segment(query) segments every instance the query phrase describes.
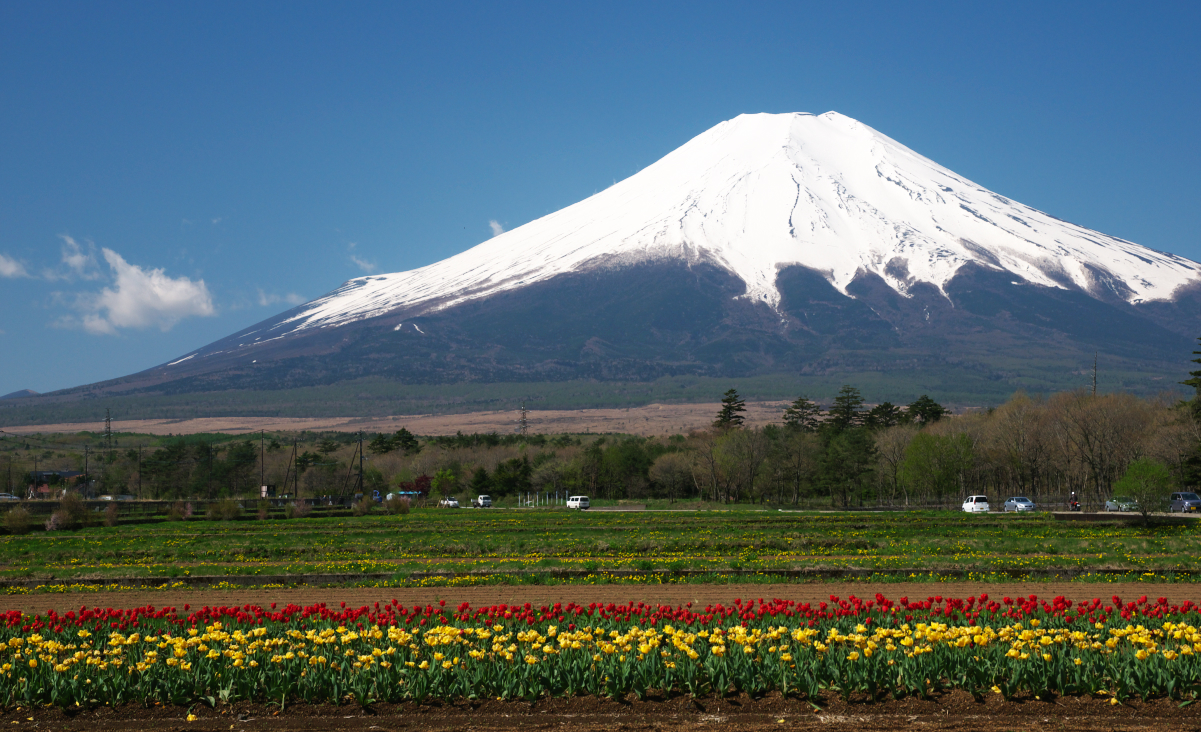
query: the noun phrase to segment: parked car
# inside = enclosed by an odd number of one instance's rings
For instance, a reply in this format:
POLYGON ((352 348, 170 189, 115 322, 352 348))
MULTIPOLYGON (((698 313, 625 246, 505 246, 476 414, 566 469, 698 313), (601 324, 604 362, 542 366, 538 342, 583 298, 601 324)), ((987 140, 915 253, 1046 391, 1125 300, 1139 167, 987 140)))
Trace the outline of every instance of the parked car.
POLYGON ((589 496, 570 496, 567 501, 567 508, 571 509, 586 510, 590 507, 589 496))
POLYGON ((1036 510, 1036 504, 1026 497, 1012 497, 1006 500, 1003 505, 1003 510, 1006 512, 1014 511, 1019 512, 1036 510))
POLYGON ((990 508, 987 496, 981 495, 974 495, 967 498, 962 506, 962 511, 972 513, 985 512, 989 512, 990 508))
POLYGON ((18 501, 22 499, 10 493, 0 493, 0 501, 18 501))
POLYGON ((446 508, 459 508, 460 506, 456 498, 452 497, 448 497, 443 499, 439 502, 439 507, 446 508))
POLYGON ((488 495, 479 495, 472 503, 472 507, 483 508, 488 508, 492 507, 492 498, 488 495))
POLYGON ((1188 492, 1171 493, 1169 509, 1170 512, 1196 512, 1201 510, 1201 496, 1195 493, 1188 492))
POLYGON ((1123 496, 1118 496, 1105 501, 1105 510, 1110 512, 1114 511, 1123 512, 1128 512, 1139 511, 1139 504, 1131 498, 1123 496))

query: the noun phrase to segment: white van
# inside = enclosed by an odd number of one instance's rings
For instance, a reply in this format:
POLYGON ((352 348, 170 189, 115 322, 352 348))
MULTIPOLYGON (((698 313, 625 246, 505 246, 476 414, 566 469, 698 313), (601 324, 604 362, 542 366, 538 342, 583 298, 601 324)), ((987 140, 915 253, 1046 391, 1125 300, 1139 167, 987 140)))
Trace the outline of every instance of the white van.
POLYGON ((569 509, 587 510, 590 505, 588 496, 570 496, 566 504, 569 509))
POLYGON ((974 513, 981 512, 988 513, 990 510, 989 504, 987 496, 981 495, 969 496, 962 505, 962 511, 974 513))

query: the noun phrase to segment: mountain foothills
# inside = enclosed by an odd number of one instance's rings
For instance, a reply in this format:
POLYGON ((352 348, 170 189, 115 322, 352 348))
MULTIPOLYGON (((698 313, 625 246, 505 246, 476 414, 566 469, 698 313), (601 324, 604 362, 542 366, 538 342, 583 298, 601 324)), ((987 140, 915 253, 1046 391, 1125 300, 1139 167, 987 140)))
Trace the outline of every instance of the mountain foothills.
POLYGON ((474 382, 651 381, 664 377, 819 377, 876 371, 883 379, 920 377, 932 395, 964 382, 997 384, 989 396, 1019 388, 1051 389, 1084 384, 1097 354, 1118 388, 1149 391, 1178 382, 1194 336, 1201 334, 1201 264, 1072 224, 987 190, 854 119, 832 113, 743 115, 708 130, 638 173, 574 205, 497 236, 456 256, 412 271, 354 279, 325 295, 170 362, 121 379, 62 392, 58 396, 187 393, 308 387, 375 377, 412 386, 474 382))

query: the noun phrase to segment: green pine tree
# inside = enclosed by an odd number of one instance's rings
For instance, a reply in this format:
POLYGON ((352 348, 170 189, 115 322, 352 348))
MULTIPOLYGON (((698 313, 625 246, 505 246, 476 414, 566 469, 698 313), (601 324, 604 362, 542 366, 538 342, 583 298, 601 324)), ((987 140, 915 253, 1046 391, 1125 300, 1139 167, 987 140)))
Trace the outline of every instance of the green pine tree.
POLYGON ((918 422, 924 425, 930 424, 937 421, 950 412, 926 395, 922 395, 921 397, 907 407, 908 416, 910 420, 918 422))
POLYGON ((871 429, 882 429, 898 425, 904 421, 905 415, 903 411, 898 407, 890 402, 886 401, 869 410, 865 418, 865 425, 871 429))
POLYGON ((784 412, 784 422, 786 427, 805 432, 812 432, 817 429, 821 412, 820 406, 802 394, 784 412))
MULTIPOLYGON (((1189 371, 1190 378, 1179 383, 1183 385, 1192 386, 1196 392, 1195 401, 1201 401, 1201 370, 1189 371)), ((1201 358, 1195 358, 1191 360, 1192 363, 1201 364, 1201 358)), ((1201 356, 1201 351, 1194 351, 1193 356, 1201 356)), ((1201 337, 1198 337, 1199 346, 1201 344, 1201 337)))
POLYGON ((837 432, 841 432, 852 427, 862 425, 864 414, 861 409, 864 400, 859 390, 848 385, 844 385, 835 398, 833 404, 828 413, 828 423, 837 432))
POLYGON ((726 392, 721 401, 722 407, 714 424, 716 427, 726 428, 741 427, 746 419, 741 413, 745 411, 745 402, 740 398, 735 389, 731 389, 726 392))

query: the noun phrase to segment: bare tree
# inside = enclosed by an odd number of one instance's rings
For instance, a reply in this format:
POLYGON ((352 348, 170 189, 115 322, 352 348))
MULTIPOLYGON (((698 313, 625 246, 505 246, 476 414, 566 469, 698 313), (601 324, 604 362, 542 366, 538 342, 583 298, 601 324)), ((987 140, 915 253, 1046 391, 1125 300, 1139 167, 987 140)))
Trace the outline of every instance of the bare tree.
POLYGON ((664 453, 656 459, 649 470, 649 478, 667 490, 670 499, 673 503, 685 487, 692 481, 693 459, 691 455, 679 452, 664 453))
POLYGON ((898 492, 903 494, 904 505, 909 506, 909 495, 907 487, 901 477, 906 451, 919 429, 916 425, 897 425, 880 431, 875 435, 879 468, 878 474, 882 485, 889 496, 889 504, 893 503, 898 492))

